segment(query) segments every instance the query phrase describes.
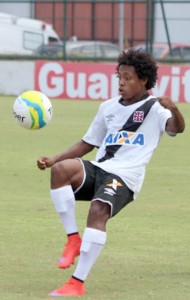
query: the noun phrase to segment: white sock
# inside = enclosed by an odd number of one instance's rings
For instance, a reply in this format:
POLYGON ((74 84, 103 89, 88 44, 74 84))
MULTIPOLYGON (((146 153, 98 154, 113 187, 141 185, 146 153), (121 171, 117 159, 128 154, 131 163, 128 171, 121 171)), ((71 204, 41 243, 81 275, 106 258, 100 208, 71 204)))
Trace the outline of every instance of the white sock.
POLYGON ((56 189, 51 189, 50 192, 51 197, 57 212, 60 216, 62 223, 67 234, 78 232, 78 228, 76 223, 75 210, 75 199, 73 191, 71 186, 67 185, 56 189))
POLYGON ((77 266, 73 276, 83 281, 85 281, 91 269, 99 255, 105 244, 107 235, 106 232, 101 231, 96 229, 90 228, 87 227, 84 232, 82 240, 82 242, 80 250, 80 254, 77 266))

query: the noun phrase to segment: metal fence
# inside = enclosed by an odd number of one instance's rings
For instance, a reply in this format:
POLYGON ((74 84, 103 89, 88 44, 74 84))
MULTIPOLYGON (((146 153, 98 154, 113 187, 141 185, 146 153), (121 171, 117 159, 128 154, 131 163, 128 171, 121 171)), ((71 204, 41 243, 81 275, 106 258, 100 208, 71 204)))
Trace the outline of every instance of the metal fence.
POLYGON ((171 0, 132 0, 120 1, 106 0, 102 1, 98 0, 77 0, 73 1, 69 0, 57 0, 53 1, 47 0, 22 0, 18 1, 14 0, 0 0, 0 58, 21 59, 42 59, 40 58, 67 60, 115 60, 119 52, 130 47, 139 47, 144 51, 152 52, 156 59, 161 61, 182 62, 190 62, 190 40, 188 30, 190 26, 190 0, 183 1, 171 0))

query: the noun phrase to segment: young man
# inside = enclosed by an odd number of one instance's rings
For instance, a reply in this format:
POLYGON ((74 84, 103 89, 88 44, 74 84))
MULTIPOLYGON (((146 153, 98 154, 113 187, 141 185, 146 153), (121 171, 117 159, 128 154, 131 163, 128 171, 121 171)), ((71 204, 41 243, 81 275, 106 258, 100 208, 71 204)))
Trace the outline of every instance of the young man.
POLYGON ((119 83, 119 96, 101 103, 98 111, 87 132, 81 140, 62 153, 52 157, 41 157, 37 163, 41 171, 51 166, 51 198, 64 226, 68 239, 61 258, 58 264, 58 268, 66 268, 73 264, 76 256, 80 255, 75 271, 67 283, 48 295, 52 296, 76 296, 85 294, 84 282, 106 242, 106 222, 115 215, 130 202, 135 199, 141 188, 145 173, 145 166, 149 161, 164 131, 173 136, 184 131, 185 124, 183 117, 174 103, 167 97, 156 99, 148 94, 148 90, 154 87, 157 79, 157 66, 151 55, 134 49, 130 49, 126 52, 122 52, 118 59, 117 72, 119 83), (75 217, 75 200, 91 200, 86 227, 82 239, 79 235, 75 217), (86 161, 79 159, 94 149, 94 146, 98 149, 95 161, 86 161))

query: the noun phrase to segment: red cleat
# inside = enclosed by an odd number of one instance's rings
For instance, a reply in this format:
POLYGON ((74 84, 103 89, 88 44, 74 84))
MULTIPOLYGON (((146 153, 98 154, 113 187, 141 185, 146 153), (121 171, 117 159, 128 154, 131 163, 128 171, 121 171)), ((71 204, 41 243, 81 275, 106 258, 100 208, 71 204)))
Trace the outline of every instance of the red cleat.
POLYGON ((85 294, 84 282, 82 282, 72 277, 71 277, 68 282, 63 285, 63 286, 58 289, 55 290, 48 294, 48 296, 52 297, 63 296, 80 296, 85 294))
POLYGON ((62 256, 59 261, 58 263, 58 267, 61 268, 67 268, 74 264, 74 261, 77 256, 79 256, 80 253, 81 241, 82 243, 81 238, 79 235, 80 234, 76 234, 68 236, 68 241, 65 245, 65 247, 62 256))

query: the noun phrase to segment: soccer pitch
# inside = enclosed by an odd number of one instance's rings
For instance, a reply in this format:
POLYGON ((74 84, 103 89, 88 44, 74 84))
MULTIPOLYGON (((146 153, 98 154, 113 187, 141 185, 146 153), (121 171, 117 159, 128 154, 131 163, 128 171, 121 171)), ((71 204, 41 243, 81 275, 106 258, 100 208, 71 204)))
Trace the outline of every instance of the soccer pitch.
MULTIPOLYGON (((91 272, 86 283, 87 294, 81 298, 85 300, 116 300, 145 300, 149 299, 160 300, 190 300, 190 201, 190 103, 177 104, 186 119, 186 131, 173 139, 165 135, 148 166, 143 189, 136 201, 129 205, 115 217, 109 221, 107 228, 108 238, 105 246, 91 272)), ((50 199, 49 192, 49 186, 50 170, 40 171, 36 165, 36 160, 42 155, 52 155, 60 152, 77 141, 83 136, 100 104, 98 101, 71 101, 52 100, 54 115, 49 125, 41 130, 31 131, 23 128, 18 125, 12 114, 13 97, 0 96, 0 121, 1 152, 0 167, 1 172, 0 185, 0 194, 1 244, 0 243, 1 267, 0 300, 35 300, 48 299, 47 294, 67 281, 74 271, 74 266, 66 270, 59 270, 56 265, 66 240, 62 225, 50 199)), ((82 234, 86 224, 89 203, 78 202, 76 208, 79 229, 82 234)), ((94 157, 94 152, 85 157, 90 158, 94 157)))

